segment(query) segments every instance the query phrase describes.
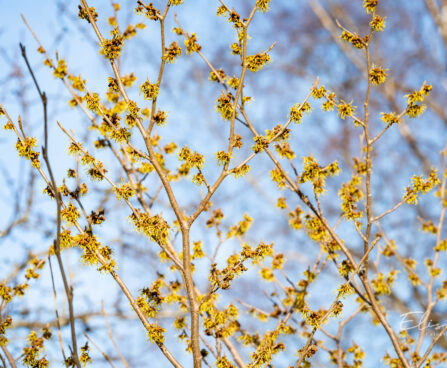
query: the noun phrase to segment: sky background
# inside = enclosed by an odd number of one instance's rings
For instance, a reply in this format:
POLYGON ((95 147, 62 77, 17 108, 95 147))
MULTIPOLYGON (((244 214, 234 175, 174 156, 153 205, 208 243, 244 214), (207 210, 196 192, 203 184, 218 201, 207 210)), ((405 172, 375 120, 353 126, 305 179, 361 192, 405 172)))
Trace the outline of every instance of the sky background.
MULTIPOLYGON (((14 120, 21 114, 26 131, 42 140, 41 104, 20 56, 19 42, 24 45, 41 87, 49 96, 50 157, 59 182, 74 162, 65 155, 69 142, 57 127, 56 121, 75 131, 81 141, 93 142, 86 136, 88 120, 77 110, 68 107, 69 94, 43 63, 35 41, 20 17, 22 13, 53 59, 56 52, 67 61, 70 72, 88 80, 88 88, 103 95, 107 87, 107 77, 113 76, 110 67, 99 54, 93 32, 85 22, 75 22, 78 2, 46 1, 0 1, 0 100, 14 120)), ((271 13, 255 15, 248 52, 258 52, 277 42, 271 53, 272 61, 262 73, 247 76, 246 91, 255 101, 246 109, 261 132, 286 121, 290 106, 304 98, 317 77, 324 84, 361 109, 363 93, 350 88, 354 85, 364 86, 364 79, 349 63, 338 47, 312 41, 312 37, 332 43, 325 30, 316 30, 311 36, 306 29, 316 23, 304 1, 299 5, 286 1, 273 1, 271 13)), ((213 162, 215 152, 226 147, 228 127, 214 110, 215 99, 220 95, 220 88, 208 82, 208 71, 197 55, 186 56, 183 48, 183 55, 176 64, 167 66, 159 106, 169 113, 168 125, 159 129, 165 143, 175 140, 179 146, 185 145, 206 155, 206 162, 213 162)), ((253 159, 253 171, 246 180, 227 179, 213 200, 224 209, 226 226, 241 221, 243 212, 249 212, 255 219, 256 229, 248 235, 248 241, 255 243, 261 240, 274 241, 290 260, 286 268, 298 281, 308 264, 318 253, 304 234, 289 231, 286 213, 271 211, 280 193, 270 181, 271 163, 263 157, 253 159)), ((106 300, 106 309, 121 314, 126 318, 112 322, 116 335, 128 356, 134 357, 132 367, 147 367, 147 357, 157 359, 157 367, 167 367, 160 354, 152 345, 146 344, 144 331, 132 315, 127 302, 119 298, 120 292, 110 278, 80 264, 75 251, 63 255, 77 294, 75 309, 80 313, 99 310, 100 300, 106 300), (83 292, 94 287, 94 295, 83 292)), ((439 87, 434 92, 441 102, 445 92, 445 58, 438 37, 426 37, 426 53, 437 61, 431 64, 413 56, 416 38, 398 32, 403 17, 393 16, 393 7, 403 6, 399 1, 386 8, 391 36, 382 43, 383 47, 375 53, 377 60, 386 60, 392 76, 399 77, 406 69, 410 76, 404 81, 413 89, 418 89, 425 79, 439 87), (393 53, 398 45, 401 52, 393 53)), ((120 271, 134 292, 149 284, 155 276, 153 270, 158 264, 154 246, 146 253, 147 245, 134 232, 128 231, 128 211, 117 203, 110 207, 110 223, 100 228, 99 235, 117 249, 120 271), (117 247, 123 241, 133 245, 128 248, 117 247)), ((239 61, 228 53, 228 46, 235 41, 234 31, 224 18, 215 18, 217 3, 206 0, 193 0, 178 8, 178 18, 185 30, 196 33, 204 53, 216 67, 224 66, 228 74, 239 73, 239 61)), ((400 199, 413 174, 422 174, 421 163, 414 158, 398 131, 390 129, 378 157, 377 179, 373 182, 378 201, 376 209, 378 214, 400 199)), ((344 160, 343 141, 354 130, 333 113, 321 114, 318 103, 313 103, 315 112, 304 120, 292 142, 297 153, 297 169, 302 169, 301 157, 312 154, 326 165, 336 159, 344 160)), ((9 274, 12 264, 22 259, 28 251, 37 252, 49 248, 54 228, 54 203, 41 195, 44 183, 36 178, 35 195, 38 206, 30 215, 37 214, 25 228, 0 241, 0 279, 9 274)), ((160 47, 158 29, 154 24, 123 10, 120 20, 144 21, 149 26, 126 44, 121 61, 122 75, 134 71, 138 81, 130 96, 142 103, 137 86, 148 77, 154 81, 158 68, 160 47)), ((30 179, 28 163, 18 158, 14 149, 15 139, 9 131, 0 134, 1 200, 1 229, 17 214, 13 202, 24 208, 26 196, 21 197, 30 179)), ((429 111, 423 117, 411 123, 423 153, 429 155, 436 168, 440 166, 439 152, 445 144, 445 122, 429 111)), ((424 235, 414 231, 418 214, 403 209, 383 226, 404 245, 406 254, 414 252, 421 261, 427 249, 415 245, 429 244, 424 235)), ((49 268, 42 271, 42 288, 29 288, 22 305, 38 301, 36 309, 18 313, 18 318, 48 321, 54 319, 49 268)), ((383 330, 371 330, 369 316, 363 316, 348 332, 358 343, 367 346, 367 356, 374 357, 385 350, 392 352, 383 330)), ((235 292, 266 307, 270 301, 260 301, 267 286, 252 285, 255 269, 243 277, 235 292)), ((332 295, 341 280, 333 269, 310 292, 317 309, 327 295, 332 295)), ((181 182, 173 185, 183 207, 190 210, 204 192, 196 186, 181 182)), ((92 317, 88 322, 78 321, 78 332, 87 331, 98 342, 108 341, 103 318, 92 317)), ((349 168, 335 180, 323 202, 330 215, 335 216, 340 204, 331 205, 337 193, 337 185, 351 177, 349 168)), ((203 239, 209 251, 215 246, 215 235, 203 230, 207 215, 202 215, 197 227, 192 230, 192 240, 203 239)), ((108 0, 88 2, 101 10, 99 24, 104 36, 110 28, 105 21, 112 13, 108 0)), ((415 25, 420 37, 432 34, 434 27, 428 17, 422 15, 415 25)), ((391 109, 385 98, 377 94, 374 107, 376 128, 381 130, 379 112, 391 109)), ((338 231, 356 247, 361 243, 350 226, 343 223, 338 231)), ((113 178, 119 181, 121 174, 108 154, 101 157, 113 178)), ((184 359, 190 359, 183 353, 184 344, 172 337, 166 344, 184 359)), ((170 222, 174 219, 164 195, 156 206, 170 222)), ((220 265, 238 247, 231 240, 221 249, 220 265)), ((405 3, 406 12, 421 14, 422 2, 405 3)), ((397 293, 404 298, 412 298, 404 277, 397 293)), ((364 26, 361 3, 357 0, 353 18, 364 26)), ((49 345, 48 356, 59 366, 58 346, 49 345)), ((93 191, 86 201, 90 210, 98 206, 99 198, 93 191)), ((61 309, 65 308, 62 286, 57 276, 58 301, 61 309)), ((350 138, 348 152, 353 155, 359 145, 359 138, 350 138)), ((12 342, 19 342, 26 330, 16 329, 11 337, 12 342)), ((277 362, 280 367, 291 362, 292 350, 277 362)), ((240 7, 246 15, 249 1, 227 3, 240 7)), ((435 212, 439 209, 431 196, 424 204, 435 212)), ((393 327, 400 324, 399 312, 389 315, 393 327)), ((95 368, 103 366, 96 350, 92 348, 95 368)), ((378 360, 366 358, 365 367, 378 368, 378 360)), ((405 107, 404 90, 397 90, 401 107, 405 107)), ((197 274, 197 281, 205 288, 206 274, 197 274)), ((204 174, 215 177, 217 171, 207 167, 204 174)), ((167 43, 178 39, 173 33, 167 32, 167 43)), ((123 1, 122 8, 134 8, 134 2, 123 1)), ((237 158, 246 157, 250 144, 246 147, 237 158)), ((175 308, 167 308, 166 315, 175 315, 175 308)), ((171 13, 166 29, 174 27, 171 13)), ((346 315, 356 305, 347 303, 346 315)), ((289 205, 294 208, 298 203, 295 198, 289 205)), ((104 189, 106 185, 98 184, 93 188, 104 189)), ((149 189, 159 187, 154 180, 149 189)), ((445 315, 445 304, 438 312, 445 315)), ((328 361, 323 357, 321 367, 328 361)))

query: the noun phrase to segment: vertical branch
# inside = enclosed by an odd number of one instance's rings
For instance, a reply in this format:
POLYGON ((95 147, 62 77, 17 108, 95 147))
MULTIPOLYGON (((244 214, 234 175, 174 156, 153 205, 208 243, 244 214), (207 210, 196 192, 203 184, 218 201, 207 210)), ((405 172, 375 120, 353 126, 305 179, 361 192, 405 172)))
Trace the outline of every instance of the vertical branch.
MULTIPOLYGON (((162 55, 157 82, 157 86, 160 87, 166 62, 166 60, 164 56, 166 47, 165 36, 165 19, 170 6, 169 1, 161 17, 159 17, 160 24, 161 44, 161 49, 162 55)), ((150 136, 155 122, 153 118, 154 118, 157 102, 157 96, 155 96, 152 101, 150 120, 149 127, 147 131, 150 136)))
MULTIPOLYGON (((433 288, 434 284, 435 274, 431 273, 430 276, 430 280, 427 289, 427 304, 422 323, 419 329, 420 331, 415 351, 415 354, 418 354, 422 346, 423 340, 425 336, 427 329, 428 322, 430 321, 430 315, 437 301, 433 301, 433 288)), ((443 172, 442 181, 440 189, 440 201, 442 205, 445 200, 445 193, 447 176, 446 157, 447 153, 444 148, 444 150, 442 153, 443 164, 442 168, 443 172)), ((443 205, 439 219, 436 236, 436 246, 440 246, 439 245, 441 241, 441 237, 445 215, 447 207, 443 205)), ((435 251, 433 262, 431 269, 435 269, 439 258, 439 251, 435 251)))
POLYGON ((66 360, 65 352, 63 344, 61 330, 59 314, 57 306, 57 296, 55 286, 54 277, 52 268, 51 259, 52 258, 48 257, 49 265, 50 269, 51 279, 53 291, 53 297, 55 309, 56 321, 56 326, 57 324, 59 342, 61 347, 61 351, 64 361, 66 360))
MULTIPOLYGON (((372 164, 372 145, 369 136, 368 124, 369 122, 369 102, 372 84, 372 83, 369 77, 369 73, 371 68, 370 53, 369 42, 365 43, 367 71, 367 78, 368 82, 366 95, 364 103, 364 112, 363 127, 365 136, 366 148, 366 178, 365 182, 366 192, 366 210, 367 226, 364 241, 364 253, 366 253, 369 246, 372 224, 372 199, 371 186, 372 164)), ((368 271, 368 258, 365 263, 365 275, 368 271)), ((371 40, 372 31, 369 36, 371 40)))
MULTIPOLYGON (((234 137, 235 121, 238 103, 238 101, 242 93, 243 85, 243 81, 244 81, 247 68, 247 28, 248 24, 244 24, 242 30, 243 34, 242 45, 242 69, 241 74, 239 79, 239 83, 235 98, 234 99, 232 110, 232 114, 230 124, 229 142, 228 151, 229 157, 231 157, 233 151, 234 141, 234 137)), ((230 159, 229 161, 225 163, 223 170, 227 171, 230 163, 230 159)))
MULTIPOLYGON (((8 350, 6 346, 2 345, 1 348, 7 359, 9 364, 10 364, 11 368, 17 368, 16 364, 14 359, 8 350)), ((5 367, 6 368, 6 364, 5 367)), ((3 358, 2 359, 3 361, 3 358)))
MULTIPOLYGON (((144 129, 141 119, 138 116, 136 119, 137 125, 144 140, 151 162, 161 181, 168 197, 171 206, 179 223, 182 234, 183 242, 183 272, 181 273, 184 281, 189 303, 191 319, 191 339, 193 355, 194 368, 201 368, 200 342, 199 337, 199 322, 198 305, 194 291, 191 268, 189 234, 189 225, 182 213, 175 196, 166 173, 158 161, 156 156, 149 136, 144 129)), ((120 92, 126 102, 130 101, 123 84, 115 62, 112 58, 110 62, 115 75, 120 92)), ((91 24, 101 44, 104 40, 92 16, 86 0, 80 0, 83 6, 88 15, 91 24)), ((165 355, 168 356, 164 350, 165 355)))
MULTIPOLYGON (((366 178, 365 182, 366 196, 366 215, 367 221, 366 230, 364 238, 364 253, 366 256, 365 265, 365 269, 360 278, 371 302, 372 309, 385 329, 390 338, 394 348, 398 356, 405 368, 411 368, 400 345, 399 339, 395 332, 389 324, 382 312, 381 307, 376 298, 371 288, 368 278, 368 273, 369 257, 367 253, 369 246, 373 221, 372 220, 372 195, 371 190, 372 160, 372 143, 369 137, 369 131, 368 127, 369 121, 369 103, 372 85, 371 77, 369 77, 371 68, 370 53, 370 44, 373 32, 372 28, 366 42, 364 42, 366 57, 366 68, 368 84, 364 104, 364 116, 363 127, 365 136, 366 148, 366 178)), ((374 17, 374 11, 371 17, 374 17)))
POLYGON ((190 250, 189 226, 181 229, 182 234, 183 256, 183 268, 185 277, 184 278, 190 310, 191 324, 191 343, 193 355, 194 368, 200 368, 201 366, 200 340, 199 331, 199 305, 195 297, 193 280, 192 279, 191 259, 190 250))
POLYGON ((43 106, 44 124, 44 145, 42 148, 42 153, 50 178, 52 194, 56 200, 57 210, 57 220, 56 239, 54 242, 54 249, 58 263, 63 283, 68 305, 71 332, 72 346, 72 357, 77 368, 81 368, 79 360, 78 353, 73 304, 73 288, 70 286, 66 276, 60 251, 61 216, 62 199, 55 180, 48 157, 48 127, 47 104, 47 98, 45 92, 42 92, 27 58, 25 47, 20 43, 21 52, 37 90, 43 106))
POLYGON ((1 360, 4 367, 6 368, 6 361, 4 359, 2 354, 0 354, 0 360, 1 360))

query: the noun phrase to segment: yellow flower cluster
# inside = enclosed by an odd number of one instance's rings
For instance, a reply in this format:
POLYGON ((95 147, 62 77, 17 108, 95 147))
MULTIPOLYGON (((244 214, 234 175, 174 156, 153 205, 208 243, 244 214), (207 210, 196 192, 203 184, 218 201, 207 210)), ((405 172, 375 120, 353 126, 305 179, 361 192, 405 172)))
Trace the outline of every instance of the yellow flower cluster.
POLYGON ((169 229, 170 227, 166 221, 158 214, 153 216, 148 215, 147 213, 143 213, 136 209, 136 213, 134 213, 129 217, 134 224, 138 232, 142 232, 156 243, 166 245, 169 235, 169 229))
POLYGON ((120 128, 111 130, 110 135, 111 139, 118 143, 123 143, 128 142, 131 136, 131 132, 127 129, 122 127, 120 128))
POLYGON ((359 188, 361 181, 360 176, 353 176, 350 182, 344 183, 338 193, 338 194, 342 201, 341 208, 347 220, 354 220, 354 221, 363 216, 363 213, 357 208, 357 204, 364 196, 363 191, 359 188))
POLYGON ((220 208, 214 210, 212 215, 210 217, 206 222, 207 227, 218 226, 219 226, 224 216, 224 215, 221 209, 220 208))
POLYGON ((228 17, 228 21, 229 23, 233 23, 233 27, 237 29, 241 29, 243 26, 240 15, 233 9, 229 14, 228 17))
MULTIPOLYGON (((179 173, 181 176, 185 176, 189 174, 190 169, 195 168, 199 170, 203 168, 205 161, 204 156, 197 152, 192 152, 186 145, 181 149, 180 149, 177 155, 180 161, 183 161, 183 163, 179 169, 179 173)), ((201 184, 204 178, 199 176, 195 178, 196 183, 201 184)))
POLYGON ((447 250, 447 239, 444 239, 440 240, 438 245, 434 248, 436 252, 437 251, 442 251, 446 252, 447 250))
POLYGON ((267 331, 260 342, 255 352, 250 355, 250 359, 251 361, 249 365, 251 367, 255 366, 255 361, 257 366, 262 367, 267 365, 272 360, 274 355, 285 349, 285 345, 281 342, 277 343, 276 340, 278 339, 281 329, 279 328, 273 331, 267 331))
POLYGON ((227 358, 224 354, 223 356, 221 356, 216 360, 215 364, 217 368, 236 368, 227 358))
POLYGON ((286 198, 282 197, 279 197, 277 201, 277 202, 276 206, 281 209, 286 209, 287 207, 286 198))
POLYGON ((242 48, 239 43, 232 43, 230 47, 231 49, 231 54, 234 55, 241 55, 242 51, 242 48))
POLYGON ((354 268, 350 262, 350 261, 345 259, 345 260, 342 261, 339 267, 339 272, 341 276, 345 278, 349 277, 350 273, 354 271, 354 268))
POLYGON ((354 362, 358 362, 358 366, 360 366, 363 364, 362 362, 365 356, 365 352, 356 344, 353 341, 353 345, 345 350, 347 351, 347 352, 352 354, 354 359, 354 362))
POLYGON ((34 330, 28 336, 28 340, 29 346, 26 346, 23 350, 22 365, 29 367, 33 367, 44 368, 49 367, 49 361, 44 357, 40 357, 40 355, 44 349, 44 339, 48 339, 51 337, 51 333, 45 333, 39 338, 34 330))
POLYGON ((246 164, 242 164, 244 165, 236 167, 231 171, 235 178, 237 178, 245 176, 250 170, 250 166, 246 164))
POLYGON ((336 97, 335 93, 331 92, 332 93, 328 93, 326 97, 326 101, 323 103, 322 108, 323 111, 333 111, 335 104, 336 106, 335 97, 336 97))
POLYGON ((387 17, 382 17, 376 14, 370 23, 371 29, 376 32, 380 32, 384 30, 385 28, 385 18, 387 17))
POLYGON ((239 86, 239 82, 240 84, 239 78, 235 76, 232 77, 227 80, 228 87, 229 86, 234 89, 237 89, 239 86))
POLYGON ((218 151, 220 152, 216 152, 215 156, 216 156, 218 166, 219 165, 224 165, 230 162, 232 155, 231 156, 228 152, 222 151, 218 151))
POLYGON ((291 227, 291 228, 296 230, 301 229, 302 225, 302 221, 301 216, 303 212, 299 206, 297 206, 294 211, 289 212, 288 216, 289 218, 289 224, 291 227))
POLYGON ((124 183, 114 188, 115 195, 118 200, 125 199, 123 200, 127 200, 130 198, 135 195, 135 189, 128 183, 124 183))
POLYGON ((258 53, 260 54, 251 55, 247 57, 247 68, 252 72, 256 72, 260 70, 267 64, 270 62, 270 56, 266 53, 258 53))
POLYGON ((222 92, 222 93, 216 102, 216 109, 221 115, 225 120, 230 120, 232 117, 234 109, 233 108, 233 102, 232 104, 233 97, 231 93, 230 92, 226 93, 222 92))
POLYGON ((307 214, 305 217, 305 224, 308 236, 313 240, 317 242, 324 241, 328 241, 330 237, 325 227, 321 221, 318 217, 307 214))
POLYGON ((153 120, 157 126, 162 126, 166 124, 167 120, 167 113, 164 111, 158 110, 157 113, 154 114, 153 119, 153 120))
POLYGON ((259 153, 263 152, 264 149, 268 147, 269 142, 268 141, 264 136, 260 135, 253 137, 253 139, 255 143, 251 148, 255 153, 259 153))
POLYGON ((345 101, 341 100, 337 107, 339 116, 344 120, 346 116, 351 116, 354 112, 356 108, 355 106, 352 106, 352 103, 346 103, 345 101))
POLYGON ((143 93, 143 95, 144 99, 148 100, 152 100, 157 98, 159 91, 159 87, 158 83, 151 84, 148 78, 141 86, 140 90, 140 94, 143 93))
POLYGON ((407 107, 405 111, 410 118, 414 118, 422 114, 426 110, 426 105, 417 102, 423 102, 426 96, 428 96, 431 90, 432 90, 432 86, 427 84, 426 85, 425 81, 420 90, 414 92, 408 95, 406 95, 407 99, 407 107))
POLYGON ((239 237, 243 235, 248 231, 251 226, 253 222, 253 220, 248 214, 244 214, 244 219, 240 221, 239 221, 238 225, 231 226, 229 231, 226 238, 239 237))
POLYGON ((211 283, 214 287, 218 287, 225 290, 230 288, 231 284, 235 277, 240 275, 247 270, 243 263, 243 258, 242 260, 239 254, 234 254, 227 259, 227 266, 221 270, 217 269, 217 264, 213 262, 209 275, 209 279, 211 283))
POLYGON ((311 110, 311 108, 310 103, 306 102, 302 104, 297 103, 293 105, 290 111, 289 116, 290 120, 293 122, 298 124, 301 123, 302 118, 304 111, 307 115, 311 110))
POLYGON ((444 280, 441 287, 436 291, 437 297, 439 300, 443 300, 447 298, 447 281, 445 280, 444 280))
POLYGON ((440 184, 440 180, 437 175, 437 171, 434 169, 432 169, 427 179, 423 180, 422 176, 413 176, 411 180, 413 185, 406 187, 406 191, 403 198, 405 199, 406 203, 411 204, 417 204, 417 194, 425 194, 432 190, 435 187, 440 184))
POLYGON ((327 91, 324 86, 320 86, 319 88, 313 88, 311 93, 313 98, 318 99, 322 98, 327 92, 327 91))
POLYGON ((279 169, 276 168, 272 170, 271 169, 270 174, 271 178, 273 182, 275 182, 280 189, 284 188, 286 184, 286 179, 285 177, 279 169))
MULTIPOLYGON (((124 38, 125 39, 129 39, 137 35, 137 29, 143 29, 146 27, 145 24, 141 23, 138 23, 134 25, 130 24, 127 26, 122 35, 124 38)), ((116 21, 113 21, 109 24, 112 26, 116 26, 116 21)))
POLYGON ((290 129, 283 129, 282 125, 278 124, 271 130, 266 130, 265 133, 266 138, 270 141, 285 143, 289 138, 290 136, 290 129), (282 133, 278 136, 277 136, 280 132, 282 133), (277 137, 274 139, 272 138, 277 137))
POLYGON ((387 74, 386 73, 386 69, 376 66, 375 67, 374 63, 369 71, 369 79, 373 84, 378 85, 379 85, 385 82, 387 74))
POLYGON ((201 46, 197 43, 197 37, 195 33, 190 34, 192 35, 186 37, 184 41, 184 42, 186 49, 187 54, 191 54, 195 52, 197 52, 201 50, 201 46))
POLYGON ((83 99, 84 100, 86 101, 87 107, 88 109, 99 114, 100 101, 99 97, 100 96, 96 93, 91 94, 89 93, 85 95, 83 99))
MULTIPOLYGON (((80 5, 78 5, 79 11, 78 15, 80 19, 83 19, 87 20, 88 23, 90 23, 90 18, 89 20, 88 14, 84 7, 83 7, 80 5)), ((91 14, 94 21, 96 22, 98 17, 98 13, 97 13, 95 8, 93 7, 89 7, 89 10, 91 14)))
POLYGON ((80 216, 80 214, 76 207, 70 202, 67 207, 61 210, 61 216, 66 222, 73 225, 80 216))
POLYGON ((157 21, 160 17, 160 11, 154 7, 152 3, 145 5, 142 1, 138 1, 138 5, 135 9, 135 13, 139 15, 143 14, 144 15, 148 18, 152 20, 157 21))
POLYGON ((154 343, 158 345, 162 345, 164 341, 164 333, 167 331, 156 323, 152 323, 148 328, 147 331, 147 335, 152 343, 154 343))
POLYGON ((395 281, 398 272, 399 271, 393 270, 385 277, 380 271, 378 274, 375 279, 371 281, 371 283, 377 295, 387 295, 391 294, 391 288, 393 285, 395 281))
POLYGON ((89 351, 90 349, 88 345, 88 342, 86 342, 86 344, 80 348, 81 352, 81 354, 79 357, 80 362, 85 366, 92 361, 91 357, 89 355, 89 351))
POLYGON ((253 249, 246 244, 244 244, 243 249, 241 252, 241 256, 244 260, 249 258, 250 259, 251 259, 253 264, 256 264, 262 262, 265 258, 273 255, 273 243, 268 244, 261 241, 255 249, 253 249))
MULTIPOLYGON (((7 329, 8 329, 11 327, 12 323, 12 319, 10 315, 8 315, 2 319, 2 321, 0 324, 0 346, 4 346, 9 343, 8 339, 4 336, 6 333, 7 329)), ((2 296, 1 291, 2 293, 2 285, 0 285, 0 296, 2 296)))
POLYGON ((118 28, 111 31, 112 39, 104 39, 102 43, 101 42, 101 47, 100 54, 104 55, 107 58, 112 60, 117 58, 121 53, 122 48, 124 44, 124 39, 123 35, 119 32, 118 28))
POLYGON ((205 326, 205 334, 209 336, 213 335, 216 338, 224 338, 232 336, 235 332, 239 330, 239 325, 236 320, 238 316, 238 309, 232 304, 220 311, 213 305, 210 302, 207 306, 200 311, 204 314, 203 323, 204 328, 205 326))
POLYGON ((81 76, 75 77, 77 76, 69 75, 68 78, 72 83, 72 88, 73 88, 82 92, 84 91, 84 86, 86 82, 86 80, 83 80, 81 76))
POLYGON ((172 42, 169 47, 170 48, 165 48, 165 51, 163 57, 164 60, 169 63, 174 63, 179 56, 181 56, 182 51, 181 48, 177 42, 172 42))
POLYGON ((377 6, 379 2, 379 0, 364 0, 364 2, 363 6, 366 10, 367 13, 371 13, 375 11, 375 9, 377 6))
POLYGON ((227 10, 227 8, 223 5, 222 5, 218 7, 216 14, 218 16, 226 16, 227 10))
POLYGON ((33 167, 38 168, 40 167, 40 162, 38 158, 40 153, 35 151, 33 148, 37 146, 36 142, 36 138, 32 137, 24 137, 26 138, 22 140, 18 139, 15 147, 18 152, 19 156, 27 159, 30 160, 33 167))
POLYGON ((325 186, 327 177, 337 175, 340 171, 337 160, 325 167, 320 167, 316 160, 311 156, 303 158, 304 164, 304 170, 300 178, 300 183, 312 182, 314 190, 316 194, 323 194, 325 190, 325 186))
POLYGON ((270 0, 256 0, 256 2, 257 10, 262 12, 264 13, 269 10, 269 6, 270 0))
POLYGON ((10 302, 11 301, 13 297, 12 292, 12 288, 3 284, 0 284, 0 296, 2 299, 6 304, 10 302))
POLYGON ((60 78, 63 79, 67 74, 67 67, 66 63, 64 59, 59 59, 58 62, 58 66, 54 69, 53 73, 56 78, 60 78))
POLYGON ((351 43, 355 48, 362 49, 365 47, 366 42, 366 38, 362 39, 359 35, 351 33, 352 32, 347 31, 343 31, 340 37, 341 38, 346 42, 351 43))
POLYGON ((381 120, 389 126, 393 125, 394 124, 399 124, 400 122, 400 118, 396 114, 392 112, 393 113, 382 113, 382 117, 381 120))
POLYGON ((218 69, 214 71, 212 70, 210 73, 209 80, 213 82, 219 82, 220 80, 225 81, 226 79, 226 75, 224 70, 222 69, 218 69))

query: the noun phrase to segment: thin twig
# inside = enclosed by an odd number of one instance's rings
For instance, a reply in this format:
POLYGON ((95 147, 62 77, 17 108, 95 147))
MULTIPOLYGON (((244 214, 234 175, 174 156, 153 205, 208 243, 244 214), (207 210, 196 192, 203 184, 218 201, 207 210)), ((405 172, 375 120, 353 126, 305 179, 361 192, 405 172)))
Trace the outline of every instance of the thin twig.
POLYGON ((32 77, 42 103, 43 109, 44 137, 44 145, 42 148, 42 153, 50 178, 51 184, 50 188, 56 201, 57 211, 56 238, 54 242, 54 249, 58 263, 64 287, 68 305, 70 321, 72 345, 73 345, 72 353, 75 364, 77 368, 81 368, 78 355, 77 343, 75 326, 73 302, 73 288, 69 285, 64 268, 62 258, 60 253, 61 213, 62 201, 60 193, 57 187, 48 156, 48 128, 47 105, 47 98, 45 92, 42 92, 36 79, 33 71, 28 61, 25 48, 22 44, 20 44, 21 52, 28 68, 29 72, 32 77))
POLYGON ((106 353, 103 351, 101 349, 87 334, 86 332, 83 332, 84 336, 93 344, 104 357, 108 363, 109 363, 112 368, 114 368, 114 366, 112 362, 106 353))
POLYGON ((113 335, 104 306, 104 301, 101 301, 101 310, 107 326, 109 337, 112 342, 112 343, 120 358, 126 368, 130 366, 128 364, 121 352, 113 336, 113 335))

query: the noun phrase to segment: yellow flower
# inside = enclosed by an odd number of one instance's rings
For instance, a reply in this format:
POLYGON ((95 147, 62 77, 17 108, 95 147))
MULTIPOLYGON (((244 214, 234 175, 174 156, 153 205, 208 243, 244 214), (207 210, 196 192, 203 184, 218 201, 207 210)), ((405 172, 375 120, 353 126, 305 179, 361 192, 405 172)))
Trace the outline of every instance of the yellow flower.
MULTIPOLYGON (((221 115, 225 120, 229 120, 232 118, 234 110, 232 101, 233 97, 229 91, 226 95, 223 91, 221 95, 217 100, 216 102, 216 109, 221 115)), ((237 112, 235 115, 237 116, 237 112)))
POLYGON ((382 117, 381 120, 389 126, 395 124, 399 124, 400 122, 400 120, 398 116, 397 117, 395 113, 382 113, 382 117))
POLYGON ((164 333, 167 331, 156 323, 154 323, 149 326, 147 330, 147 335, 152 343, 157 343, 155 344, 159 345, 163 344, 164 340, 164 333))
POLYGON ((262 12, 264 13, 269 10, 269 8, 268 6, 270 2, 270 0, 257 0, 256 2, 257 10, 262 12))
POLYGON ((255 72, 256 72, 262 69, 265 65, 266 64, 270 62, 270 57, 268 54, 264 53, 260 53, 255 55, 251 55, 247 57, 247 67, 250 71, 255 72))
POLYGON ((122 48, 124 44, 124 39, 123 35, 120 34, 118 28, 115 28, 115 29, 111 31, 112 36, 112 40, 106 39, 104 39, 101 44, 100 54, 103 54, 106 58, 111 59, 116 59, 121 53, 122 48))
POLYGON ((368 14, 374 12, 376 7, 377 7, 379 0, 364 0, 364 2, 363 6, 366 10, 368 14))
POLYGON ((376 66, 373 64, 371 69, 369 72, 369 79, 373 84, 378 85, 379 85, 385 82, 386 78, 386 69, 376 66))
POLYGON ((165 48, 165 52, 163 56, 163 59, 167 61, 169 63, 174 63, 179 56, 180 56, 182 51, 181 48, 177 42, 174 42, 170 44, 169 48, 165 48))
POLYGON ((70 202, 66 208, 61 210, 61 216, 66 222, 73 225, 80 216, 80 214, 76 207, 70 202))
POLYGON ((124 183, 114 188, 115 195, 118 200, 125 199, 123 200, 127 200, 130 198, 135 195, 135 191, 133 187, 128 183, 124 183))
POLYGON ((370 25, 373 31, 378 32, 380 32, 384 30, 385 28, 385 21, 386 17, 383 17, 376 15, 370 23, 370 25))
POLYGON ((354 112, 356 107, 351 105, 351 103, 347 103, 342 100, 338 105, 338 113, 340 117, 344 120, 346 116, 351 116, 354 112))
POLYGON ((149 100, 153 99, 152 100, 157 98, 159 91, 159 87, 158 83, 152 84, 150 82, 148 78, 141 86, 140 90, 140 94, 143 93, 143 95, 144 99, 149 100))
POLYGON ((201 46, 197 43, 197 37, 195 33, 194 33, 187 37, 185 38, 184 43, 186 47, 186 50, 187 54, 192 54, 193 52, 197 52, 201 50, 201 46))
POLYGON ((312 89, 312 97, 316 98, 314 99, 319 99, 323 97, 326 93, 327 92, 324 86, 319 86, 321 87, 312 89))

